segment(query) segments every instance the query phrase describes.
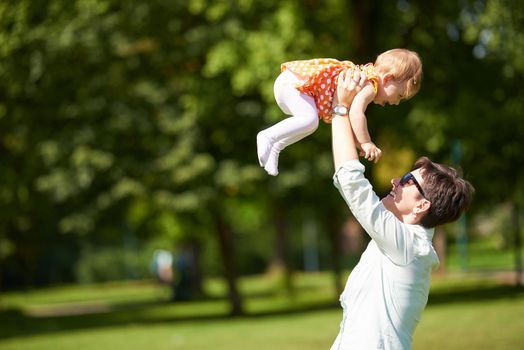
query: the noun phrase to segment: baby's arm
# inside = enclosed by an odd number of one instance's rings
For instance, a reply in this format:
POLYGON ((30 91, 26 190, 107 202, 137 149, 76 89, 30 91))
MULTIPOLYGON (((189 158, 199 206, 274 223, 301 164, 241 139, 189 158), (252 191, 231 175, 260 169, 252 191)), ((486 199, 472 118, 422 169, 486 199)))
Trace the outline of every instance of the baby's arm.
POLYGON ((360 145, 361 153, 366 159, 377 162, 381 155, 381 152, 372 141, 367 126, 367 120, 365 113, 367 107, 375 97, 375 92, 371 83, 368 83, 355 97, 350 109, 350 120, 355 137, 359 145, 360 145))
POLYGON ((352 104, 350 108, 350 119, 353 131, 357 140, 359 144, 371 142, 371 138, 367 126, 367 120, 365 114, 366 109, 369 104, 373 99, 375 97, 375 93, 372 85, 369 82, 355 97, 352 104))

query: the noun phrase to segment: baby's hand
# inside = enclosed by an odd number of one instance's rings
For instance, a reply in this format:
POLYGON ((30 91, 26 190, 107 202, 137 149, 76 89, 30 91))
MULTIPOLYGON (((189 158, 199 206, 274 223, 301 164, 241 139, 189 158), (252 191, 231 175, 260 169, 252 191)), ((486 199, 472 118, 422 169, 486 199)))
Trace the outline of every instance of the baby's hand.
POLYGON ((372 142, 365 142, 367 143, 362 143, 360 146, 361 150, 360 152, 360 156, 362 156, 369 161, 373 161, 374 163, 378 162, 381 156, 382 151, 372 142))

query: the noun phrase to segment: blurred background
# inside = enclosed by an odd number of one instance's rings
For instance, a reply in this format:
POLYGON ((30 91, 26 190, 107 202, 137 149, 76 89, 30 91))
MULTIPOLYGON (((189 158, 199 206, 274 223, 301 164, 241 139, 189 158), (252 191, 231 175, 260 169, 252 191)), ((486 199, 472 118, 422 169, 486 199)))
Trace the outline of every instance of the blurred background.
POLYGON ((378 165, 366 163, 367 174, 381 197, 390 191, 390 179, 406 172, 420 155, 458 167, 477 190, 472 209, 456 223, 437 229, 434 241, 442 263, 434 278, 429 304, 415 335, 415 349, 524 349, 524 311, 521 238, 524 191, 524 12, 521 0, 366 1, 348 0, 126 0, 1 0, 0 7, 0 345, 1 349, 111 348, 125 346, 129 349, 328 349, 336 335, 341 315, 337 298, 368 240, 332 185, 330 126, 322 123, 316 133, 285 150, 280 157, 280 176, 271 178, 257 165, 255 133, 284 118, 272 96, 273 82, 285 61, 326 56, 362 64, 374 61, 379 52, 402 46, 419 52, 425 68, 422 89, 416 97, 398 106, 369 106, 367 114, 370 133, 384 154, 378 165))

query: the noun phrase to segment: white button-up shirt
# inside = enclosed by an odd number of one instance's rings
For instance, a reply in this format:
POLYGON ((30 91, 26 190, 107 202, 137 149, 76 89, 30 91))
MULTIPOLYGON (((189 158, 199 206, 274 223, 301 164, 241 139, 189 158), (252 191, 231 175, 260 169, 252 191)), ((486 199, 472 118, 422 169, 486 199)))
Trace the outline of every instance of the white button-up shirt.
POLYGON ((350 349, 363 350, 379 349, 390 350, 406 350, 412 347, 412 336, 427 302, 429 290, 431 272, 439 263, 437 255, 432 245, 433 229, 427 229, 419 225, 404 224, 387 210, 374 192, 370 183, 364 176, 364 167, 357 159, 347 162, 338 169, 334 176, 334 183, 344 198, 353 214, 371 238, 370 242, 357 265, 351 273, 340 299, 344 311, 339 334, 330 350, 346 350, 350 349))

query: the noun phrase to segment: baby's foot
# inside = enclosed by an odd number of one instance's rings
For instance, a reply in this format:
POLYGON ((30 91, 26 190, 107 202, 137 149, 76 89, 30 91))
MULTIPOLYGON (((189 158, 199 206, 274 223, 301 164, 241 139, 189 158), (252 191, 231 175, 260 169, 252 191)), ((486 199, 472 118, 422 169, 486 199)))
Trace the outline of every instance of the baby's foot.
POLYGON ((264 168, 269 175, 273 176, 277 176, 279 172, 278 170, 279 152, 274 146, 270 151, 266 162, 264 168))
POLYGON ((257 153, 260 166, 263 167, 265 166, 269 156, 271 148, 272 148, 272 143, 269 137, 267 137, 262 131, 257 134, 257 153))

